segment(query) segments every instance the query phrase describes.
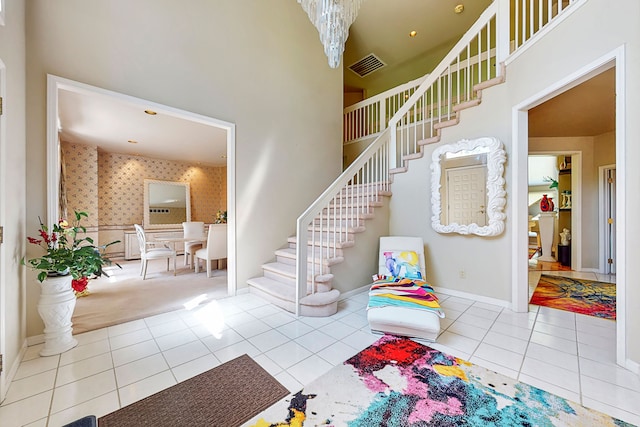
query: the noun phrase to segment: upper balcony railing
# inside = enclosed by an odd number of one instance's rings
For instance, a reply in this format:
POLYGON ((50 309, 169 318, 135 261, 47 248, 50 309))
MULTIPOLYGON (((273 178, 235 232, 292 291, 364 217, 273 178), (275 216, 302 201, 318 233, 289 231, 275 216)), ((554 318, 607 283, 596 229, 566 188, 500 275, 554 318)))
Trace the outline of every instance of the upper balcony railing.
MULTIPOLYGON (((433 89, 417 102, 421 103, 412 113, 417 115, 407 119, 407 124, 414 124, 421 121, 421 117, 425 118, 432 117, 433 124, 450 119, 452 112, 449 107, 475 99, 472 86, 497 75, 495 59, 501 62, 511 53, 518 49, 571 5, 579 0, 506 0, 499 2, 493 2, 504 8, 510 19, 498 21, 495 15, 477 35, 476 40, 468 44, 466 51, 459 52, 457 60, 449 63, 433 89), (496 22, 501 23, 501 31, 497 27, 496 22), (438 111, 443 112, 442 120, 436 119, 442 115, 438 111), (504 29, 505 22, 508 27, 504 29)), ((386 128, 390 120, 409 100, 419 87, 430 75, 425 76, 394 88, 345 108, 343 114, 343 141, 345 145, 376 137, 386 128)), ((415 126, 406 127, 418 131, 424 130, 415 126)))
POLYGON ((348 107, 344 109, 343 122, 344 135, 343 140, 345 144, 359 141, 365 138, 371 138, 378 135, 383 130, 387 128, 388 121, 409 98, 426 78, 428 76, 424 76, 420 78, 391 89, 348 107))
POLYGON ((438 131, 457 119, 457 111, 478 102, 477 91, 487 85, 490 80, 502 77, 502 65, 509 55, 515 53, 532 40, 535 35, 554 25, 570 6, 588 0, 495 0, 433 71, 422 78, 345 109, 345 143, 372 137, 376 138, 305 211, 297 220, 296 303, 296 314, 299 314, 299 300, 307 295, 307 281, 311 282, 312 293, 315 288, 314 280, 326 272, 326 260, 335 256, 336 248, 353 237, 352 233, 361 226, 361 213, 368 212, 369 205, 389 190, 391 173, 402 167, 404 161, 419 152, 421 145, 434 141, 438 131))

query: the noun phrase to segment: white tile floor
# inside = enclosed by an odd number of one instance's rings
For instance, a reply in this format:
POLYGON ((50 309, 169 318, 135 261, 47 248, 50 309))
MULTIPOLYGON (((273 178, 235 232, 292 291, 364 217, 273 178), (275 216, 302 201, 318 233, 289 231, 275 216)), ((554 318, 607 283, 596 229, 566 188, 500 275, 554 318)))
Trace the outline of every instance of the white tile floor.
MULTIPOLYGON (((77 335, 79 346, 59 356, 38 357, 39 346, 29 347, 0 409, 0 423, 3 427, 22 426, 59 426, 89 414, 101 416, 223 363, 246 352, 290 390, 295 391, 375 341, 379 336, 369 333, 365 312, 367 295, 363 293, 340 302, 338 314, 328 318, 297 318, 249 293, 217 301, 207 309, 173 312, 77 335)), ((433 347, 640 426, 640 377, 615 365, 615 322, 532 305, 529 313, 517 313, 492 305, 440 294, 440 298, 447 315, 442 324, 443 331, 433 347)), ((529 277, 534 286, 540 276, 538 272, 529 277)))

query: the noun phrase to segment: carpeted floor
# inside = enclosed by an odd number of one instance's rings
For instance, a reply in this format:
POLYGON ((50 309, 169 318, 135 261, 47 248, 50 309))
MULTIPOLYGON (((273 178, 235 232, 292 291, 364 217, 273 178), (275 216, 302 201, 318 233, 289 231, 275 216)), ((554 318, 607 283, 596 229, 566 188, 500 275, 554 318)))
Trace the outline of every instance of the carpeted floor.
POLYGON ((288 396, 245 424, 254 427, 306 425, 313 426, 407 426, 411 425, 438 426, 628 426, 631 425, 557 396, 407 339, 386 335, 372 345, 311 383, 298 393, 288 396))
POLYGON ((227 296, 227 277, 226 270, 213 270, 211 279, 206 277, 206 273, 201 270, 198 274, 183 265, 182 257, 178 257, 176 277, 172 271, 166 272, 166 263, 161 260, 150 261, 146 281, 139 275, 140 261, 131 261, 120 263, 123 268, 109 267, 108 272, 110 276, 92 280, 89 285, 89 295, 78 298, 72 319, 74 335, 80 333, 184 308, 184 304, 200 297, 200 304, 227 296))
POLYGON ((616 320, 616 284, 558 276, 543 275, 542 274, 529 303, 597 317, 616 320))
POLYGON ((97 423, 101 427, 120 427, 143 426, 163 427, 194 426, 218 426, 233 427, 241 424, 287 395, 287 389, 282 385, 251 358, 245 354, 226 363, 100 418, 97 423))

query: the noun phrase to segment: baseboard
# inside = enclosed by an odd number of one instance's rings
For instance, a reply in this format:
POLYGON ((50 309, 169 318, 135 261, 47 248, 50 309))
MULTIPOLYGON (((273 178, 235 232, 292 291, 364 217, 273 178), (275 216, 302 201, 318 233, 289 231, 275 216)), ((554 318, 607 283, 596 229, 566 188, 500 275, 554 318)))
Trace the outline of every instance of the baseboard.
POLYGON ((339 301, 341 301, 349 298, 353 296, 369 290, 372 284, 368 284, 361 287, 342 293, 341 294, 338 300, 339 301))
POLYGON ((505 308, 511 309, 512 305, 511 302, 497 299, 495 298, 478 295, 466 292, 460 291, 439 287, 433 286, 435 292, 446 295, 458 297, 485 303, 499 306, 505 308))
POLYGON ((638 375, 640 375, 640 363, 634 361, 629 359, 626 359, 625 364, 626 369, 627 369, 634 373, 638 375))
POLYGON ((22 345, 17 358, 11 366, 6 372, 4 381, 2 384, 3 388, 0 392, 0 396, 4 396, 6 399, 8 389, 14 378, 27 350, 28 344, 27 340, 25 339, 22 345))
POLYGON ((31 346, 44 343, 45 341, 44 334, 29 337, 28 336, 26 340, 27 346, 31 346))

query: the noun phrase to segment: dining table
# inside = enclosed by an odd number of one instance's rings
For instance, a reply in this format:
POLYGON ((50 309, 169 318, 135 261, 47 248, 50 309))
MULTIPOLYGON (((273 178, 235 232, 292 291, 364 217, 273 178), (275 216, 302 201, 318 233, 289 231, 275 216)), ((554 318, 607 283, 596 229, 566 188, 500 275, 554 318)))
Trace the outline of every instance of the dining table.
POLYGON ((203 235, 201 238, 195 237, 170 236, 160 237, 155 237, 155 241, 159 242, 168 243, 174 251, 175 249, 175 244, 180 242, 184 243, 191 242, 206 243, 208 237, 203 235))

